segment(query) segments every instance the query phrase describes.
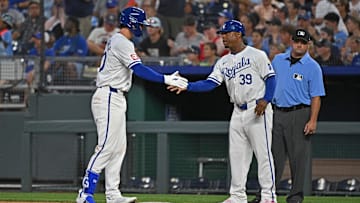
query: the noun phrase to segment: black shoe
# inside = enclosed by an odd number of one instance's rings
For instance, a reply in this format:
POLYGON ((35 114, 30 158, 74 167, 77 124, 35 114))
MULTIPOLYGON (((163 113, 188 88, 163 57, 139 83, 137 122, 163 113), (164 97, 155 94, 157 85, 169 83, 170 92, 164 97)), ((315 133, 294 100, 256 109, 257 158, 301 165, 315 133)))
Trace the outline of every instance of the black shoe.
POLYGON ((254 198, 254 199, 248 202, 249 203, 260 203, 261 199, 257 197, 254 198))

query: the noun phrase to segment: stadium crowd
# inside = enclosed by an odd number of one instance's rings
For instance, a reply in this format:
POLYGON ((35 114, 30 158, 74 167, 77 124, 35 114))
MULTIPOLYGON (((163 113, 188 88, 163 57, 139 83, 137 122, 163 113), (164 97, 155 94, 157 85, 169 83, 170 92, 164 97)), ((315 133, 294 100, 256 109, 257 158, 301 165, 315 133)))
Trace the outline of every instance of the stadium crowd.
MULTIPOLYGON (((225 21, 231 19, 236 19, 242 22, 246 29, 246 40, 247 44, 264 51, 271 59, 277 54, 289 50, 292 35, 296 28, 302 28, 308 30, 313 40, 309 52, 318 61, 321 66, 360 66, 360 0, 222 0, 79 0, 0 0, 0 56, 27 55, 40 55, 39 39, 44 39, 46 48, 45 56, 101 56, 106 42, 114 33, 118 32, 118 22, 121 10, 129 6, 137 6, 143 8, 147 14, 151 26, 143 30, 144 34, 142 38, 135 38, 134 41, 139 55, 143 57, 175 56, 183 57, 186 63, 197 66, 211 66, 221 56, 229 52, 222 44, 222 39, 216 32, 225 21), (44 2, 42 15, 40 2, 44 2)), ((63 68, 71 77, 78 78, 83 67, 78 63, 72 63, 63 68)), ((31 73, 32 69, 28 68, 27 73, 31 73)))

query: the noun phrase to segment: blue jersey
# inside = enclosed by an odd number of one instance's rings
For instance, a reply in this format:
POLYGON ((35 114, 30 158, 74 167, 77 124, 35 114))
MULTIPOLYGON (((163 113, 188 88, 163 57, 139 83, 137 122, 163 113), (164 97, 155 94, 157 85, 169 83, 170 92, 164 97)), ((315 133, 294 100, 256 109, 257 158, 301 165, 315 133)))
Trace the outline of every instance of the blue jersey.
POLYGON ((55 42, 54 49, 58 56, 86 56, 88 51, 88 48, 87 43, 85 38, 79 34, 76 35, 72 37, 67 35, 65 35, 60 38, 55 42))
POLYGON ((325 95, 322 72, 320 65, 307 53, 298 61, 291 65, 290 56, 290 52, 280 54, 276 55, 272 62, 272 65, 275 71, 276 86, 272 103, 279 107, 288 107, 300 104, 310 105, 312 97, 321 96, 325 95))
MULTIPOLYGON (((28 73, 34 69, 34 65, 35 63, 33 60, 29 60, 27 63, 27 65, 25 69, 25 73, 28 73)), ((45 50, 45 56, 53 57, 55 56, 55 52, 53 48, 49 48, 45 50)), ((40 54, 36 48, 32 48, 29 52, 29 55, 32 56, 40 56, 40 54)))
POLYGON ((0 31, 0 56, 12 56, 13 54, 12 38, 12 34, 10 30, 4 29, 6 30, 0 31))

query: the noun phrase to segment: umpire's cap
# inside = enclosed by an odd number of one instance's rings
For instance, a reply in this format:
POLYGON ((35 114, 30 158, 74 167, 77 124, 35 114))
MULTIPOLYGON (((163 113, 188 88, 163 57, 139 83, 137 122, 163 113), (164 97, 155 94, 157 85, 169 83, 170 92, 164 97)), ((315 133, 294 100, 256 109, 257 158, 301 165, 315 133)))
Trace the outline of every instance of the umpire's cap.
POLYGON ((242 23, 236 20, 228 20, 230 21, 226 21, 222 27, 217 31, 218 34, 222 34, 230 32, 238 32, 242 33, 242 36, 246 35, 245 34, 245 28, 242 23))

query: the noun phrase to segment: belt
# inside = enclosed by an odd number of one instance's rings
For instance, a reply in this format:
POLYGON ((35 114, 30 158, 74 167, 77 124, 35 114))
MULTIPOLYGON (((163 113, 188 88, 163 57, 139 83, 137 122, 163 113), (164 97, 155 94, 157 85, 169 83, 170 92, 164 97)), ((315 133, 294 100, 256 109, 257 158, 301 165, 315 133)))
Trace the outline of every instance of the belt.
POLYGON ((251 106, 255 106, 258 102, 258 100, 256 100, 246 103, 240 104, 236 104, 237 107, 242 110, 248 110, 246 109, 253 107, 251 106))
POLYGON ((310 105, 302 104, 298 104, 300 105, 296 105, 289 107, 279 107, 275 105, 274 104, 274 109, 277 110, 285 112, 288 112, 297 110, 310 107, 310 105))
POLYGON ((117 89, 110 86, 100 86, 102 87, 97 87, 99 88, 108 87, 110 91, 111 92, 118 93, 123 91, 117 89))

